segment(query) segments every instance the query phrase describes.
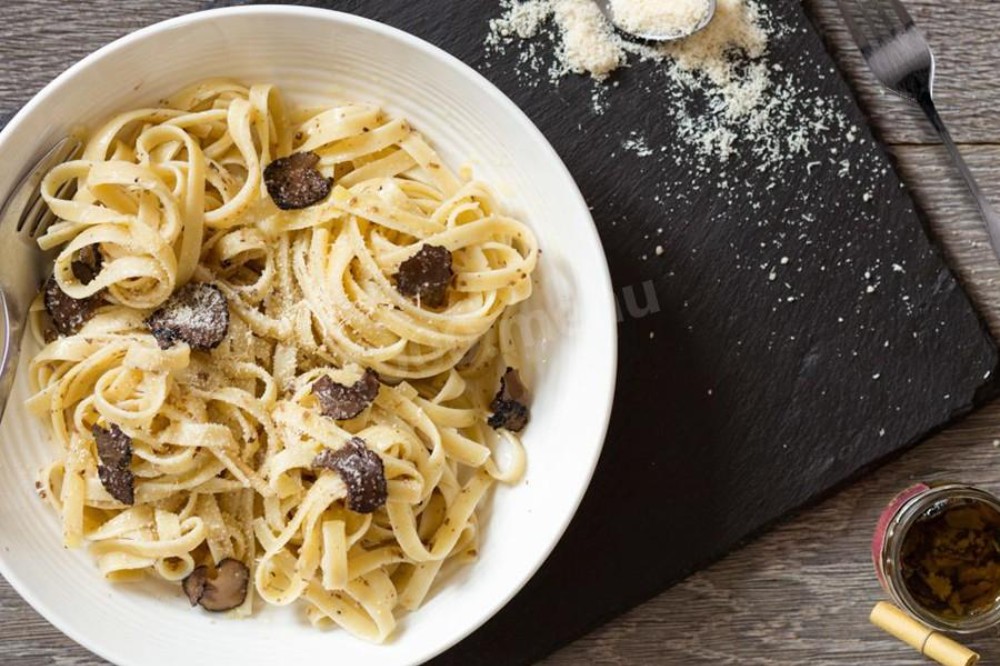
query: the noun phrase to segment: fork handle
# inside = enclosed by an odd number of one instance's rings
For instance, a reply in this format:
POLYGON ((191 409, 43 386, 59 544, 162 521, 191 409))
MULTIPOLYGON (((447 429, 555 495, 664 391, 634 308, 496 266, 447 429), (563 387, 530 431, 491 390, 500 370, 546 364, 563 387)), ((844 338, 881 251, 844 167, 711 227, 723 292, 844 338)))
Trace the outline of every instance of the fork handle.
POLYGON ((17 366, 20 343, 23 327, 21 319, 12 309, 12 303, 0 287, 0 419, 2 419, 10 393, 17 366))
POLYGON ((975 177, 968 166, 938 112, 930 92, 924 90, 918 97, 918 102, 925 114, 936 130, 975 199, 983 217, 992 247, 996 256, 1000 260, 1000 216, 984 195, 975 177))

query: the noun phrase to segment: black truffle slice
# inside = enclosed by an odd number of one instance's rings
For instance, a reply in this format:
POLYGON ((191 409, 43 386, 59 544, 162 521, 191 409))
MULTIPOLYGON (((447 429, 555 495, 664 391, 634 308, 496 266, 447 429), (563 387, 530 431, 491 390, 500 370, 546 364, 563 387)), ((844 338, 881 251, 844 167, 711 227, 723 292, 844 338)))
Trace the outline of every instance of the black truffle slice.
POLYGON ((312 467, 326 469, 338 472, 348 489, 347 508, 358 513, 372 513, 385 504, 388 493, 382 460, 378 455, 367 447, 362 439, 355 437, 347 441, 344 447, 336 450, 326 449, 317 455, 312 462, 312 467))
POLYGON ((193 569, 190 574, 183 579, 182 584, 182 588, 189 600, 192 607, 198 604, 203 596, 208 576, 208 567, 203 564, 193 569))
POLYGON ((60 335, 74 335, 91 318, 99 307, 105 303, 102 296, 97 294, 81 299, 72 298, 60 288, 54 276, 46 280, 43 299, 45 307, 60 335))
POLYGON ((512 431, 520 431, 526 426, 530 418, 530 413, 527 403, 527 391, 521 381, 517 370, 508 367, 500 382, 500 388, 490 405, 493 414, 488 418, 488 424, 495 429, 503 428, 512 431))
POLYGON ((398 271, 395 275, 397 290, 403 295, 420 299, 421 303, 436 308, 445 305, 447 301, 447 290, 453 276, 451 252, 445 247, 433 245, 424 245, 415 255, 401 263, 398 271))
POLYGON ((328 417, 337 420, 351 419, 357 416, 374 401, 378 394, 380 386, 378 375, 370 369, 366 369, 364 375, 351 386, 346 386, 333 381, 330 377, 325 375, 315 382, 312 387, 312 392, 318 399, 323 414, 328 417))
POLYGON ((300 152, 272 161, 264 170, 264 180, 267 191, 277 206, 283 210, 303 209, 324 199, 329 193, 333 183, 333 179, 325 177, 315 168, 321 158, 313 152, 300 152))
POLYGON ((103 465, 115 468, 126 468, 131 464, 132 454, 132 440, 127 434, 123 432, 117 424, 112 424, 109 429, 96 425, 91 429, 97 444, 97 449, 100 460, 103 465))
POLYGON ((231 558, 226 558, 221 561, 217 567, 198 566, 183 580, 182 587, 192 606, 199 604, 208 611, 218 612, 230 610, 241 605, 246 599, 250 574, 248 567, 242 562, 231 558))
POLYGON ((89 245, 78 252, 77 257, 71 263, 71 270, 75 277, 83 284, 89 284, 99 273, 103 264, 103 258, 99 250, 94 245, 89 245))
POLYGON ((109 430, 95 424, 92 428, 92 433, 95 438, 100 462, 98 469, 98 475, 102 484, 112 497, 127 505, 134 505, 134 477, 129 468, 132 460, 132 439, 115 424, 111 424, 109 430))
POLYGON ((178 340, 186 342, 194 349, 204 351, 218 347, 228 332, 230 315, 226 298, 218 287, 205 283, 190 283, 171 297, 164 306, 152 314, 146 321, 161 349, 168 349, 178 340))

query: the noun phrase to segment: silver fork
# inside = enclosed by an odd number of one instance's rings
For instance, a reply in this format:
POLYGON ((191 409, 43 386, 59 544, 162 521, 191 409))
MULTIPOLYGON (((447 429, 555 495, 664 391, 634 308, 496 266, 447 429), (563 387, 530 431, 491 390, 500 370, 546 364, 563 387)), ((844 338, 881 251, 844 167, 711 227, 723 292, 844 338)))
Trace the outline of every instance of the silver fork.
MULTIPOLYGON (((0 419, 4 412, 17 366, 20 344, 26 325, 29 306, 51 269, 51 258, 39 249, 37 240, 55 219, 42 198, 40 191, 41 182, 47 172, 60 163, 73 158, 81 151, 82 144, 78 139, 64 138, 48 151, 20 180, 0 209, 0 337, 0 419)), ((64 188, 59 194, 64 197, 67 193, 64 188)))
POLYGON ((839 7, 849 29, 874 75, 884 86, 904 98, 917 103, 935 128, 973 195, 982 214, 994 252, 1000 259, 1000 217, 983 194, 979 185, 954 142, 936 108, 933 98, 933 86, 935 74, 935 60, 929 45, 900 0, 838 0, 839 7))

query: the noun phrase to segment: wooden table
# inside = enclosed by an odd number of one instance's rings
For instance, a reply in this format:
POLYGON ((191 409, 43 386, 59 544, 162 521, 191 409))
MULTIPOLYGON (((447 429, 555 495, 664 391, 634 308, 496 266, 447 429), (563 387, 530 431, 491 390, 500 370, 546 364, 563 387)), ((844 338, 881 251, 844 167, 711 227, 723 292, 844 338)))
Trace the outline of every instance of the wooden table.
MULTIPOLYGON (((867 613, 882 594, 870 568, 869 547, 871 531, 880 509, 894 493, 917 479, 955 479, 1000 490, 1000 402, 984 409, 782 525, 722 561, 553 655, 546 663, 769 664, 878 664, 888 666, 924 663, 918 655, 867 625, 867 613)), ((1000 333, 1000 265, 993 255, 973 203, 927 123, 919 113, 875 86, 843 29, 834 0, 804 0, 818 20, 884 139, 890 144, 904 178, 929 215, 934 232, 998 337, 1000 333)), ((213 5, 202 0, 123 1, 1 0, 0 19, 5 35, 0 42, 0 114, 11 114, 60 71, 99 46, 150 23, 213 5)), ((938 56, 938 99, 944 115, 986 191, 1000 194, 1000 93, 994 70, 1000 66, 993 29, 1000 25, 1000 4, 994 0, 905 0, 938 56)), ((0 578, 0 663, 10 666, 30 666, 55 663, 79 666, 105 664, 45 622, 0 578)), ((971 641, 990 664, 1000 659, 1000 632, 971 641)))

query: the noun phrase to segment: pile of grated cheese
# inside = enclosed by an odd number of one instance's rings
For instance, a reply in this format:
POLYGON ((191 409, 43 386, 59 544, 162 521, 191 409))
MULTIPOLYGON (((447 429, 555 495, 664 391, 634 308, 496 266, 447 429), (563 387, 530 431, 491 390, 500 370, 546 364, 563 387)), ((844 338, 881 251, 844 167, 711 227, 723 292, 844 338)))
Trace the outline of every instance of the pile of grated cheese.
MULTIPOLYGON (((838 76, 834 66, 795 47, 806 29, 785 18, 781 4, 757 0, 718 0, 718 12, 705 29, 687 39, 653 48, 620 38, 592 0, 500 0, 500 15, 492 20, 485 40, 486 66, 515 64, 515 72, 524 87, 560 86, 567 77, 577 77, 565 99, 577 99, 580 88, 587 92, 589 75, 593 112, 610 116, 585 128, 619 144, 609 157, 626 156, 644 177, 642 190, 626 191, 658 206, 664 225, 644 233, 635 257, 668 281, 681 274, 681 270, 660 265, 679 261, 679 249, 669 244, 676 228, 689 224, 694 207, 710 197, 711 204, 695 213, 707 223, 734 222, 757 228, 770 227, 772 232, 760 238, 760 250, 732 245, 731 268, 748 279, 761 280, 773 314, 807 299, 809 283, 795 279, 819 256, 818 272, 843 272, 857 276, 857 302, 874 297, 891 274, 889 262, 855 263, 852 254, 837 252, 835 259, 809 249, 821 241, 810 233, 824 216, 854 216, 850 223, 878 228, 889 195, 886 158, 867 132, 853 122, 832 94, 829 78, 838 76), (614 76, 617 70, 641 63, 641 76, 614 76), (635 104, 646 105, 642 113, 622 113, 622 123, 612 115, 635 104), (843 184, 842 191, 831 191, 825 178, 837 176, 843 184), (796 186, 794 201, 782 198, 792 182, 796 186), (745 210, 760 212, 743 220, 745 210)), ((630 201, 605 202, 601 223, 614 228, 634 223, 628 215, 646 210, 630 201)), ((845 325, 851 313, 830 313, 836 326, 845 325)), ((909 294, 901 295, 907 314, 916 311, 909 294)), ((891 263, 892 274, 906 271, 903 261, 891 263)), ((693 244, 691 256, 706 248, 693 244)), ((862 335, 870 334, 867 323, 861 324, 862 335)), ((767 349, 782 342, 774 338, 767 349)))
POLYGON ((675 35, 691 33, 705 18, 708 13, 710 5, 709 0, 611 0, 610 5, 615 23, 627 32, 634 34, 675 35))
POLYGON ((848 121, 841 113, 811 97, 805 86, 779 64, 768 60, 768 40, 782 35, 784 30, 759 0, 718 0, 716 14, 706 28, 685 39, 653 46, 627 41, 616 32, 593 0, 500 0, 501 15, 491 21, 485 44, 488 53, 504 53, 512 44, 519 49, 520 74, 531 77, 530 85, 539 85, 542 73, 554 84, 569 74, 589 74, 594 80, 593 109, 599 114, 607 108, 607 88, 615 83, 610 74, 637 61, 656 63, 664 74, 665 113, 673 117, 681 140, 701 157, 723 162, 742 152, 764 165, 807 153, 819 133, 833 127, 846 128, 848 121), (555 61, 545 66, 545 51, 536 47, 545 36, 555 45, 555 61))

